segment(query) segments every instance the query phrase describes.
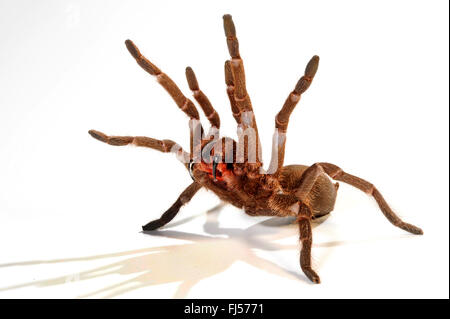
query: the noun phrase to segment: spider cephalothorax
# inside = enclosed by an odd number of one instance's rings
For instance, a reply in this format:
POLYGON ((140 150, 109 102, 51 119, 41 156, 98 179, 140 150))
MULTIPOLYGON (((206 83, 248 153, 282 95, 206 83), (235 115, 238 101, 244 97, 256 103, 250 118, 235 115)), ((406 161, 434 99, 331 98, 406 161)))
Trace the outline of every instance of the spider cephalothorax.
POLYGON ((193 180, 192 184, 186 188, 173 205, 158 219, 143 226, 144 231, 154 230, 168 223, 175 217, 182 205, 190 201, 199 189, 203 187, 212 191, 223 200, 245 210, 247 214, 254 216, 297 216, 302 247, 300 257, 300 265, 307 277, 318 284, 321 280, 311 266, 311 254, 312 236, 310 220, 328 214, 333 210, 339 184, 332 184, 331 179, 347 183, 374 197, 384 215, 392 224, 413 234, 423 234, 420 228, 404 222, 392 211, 378 190, 371 183, 345 172, 337 166, 329 163, 317 163, 311 166, 297 165, 284 166, 284 155, 287 129, 290 115, 299 101, 301 96, 309 87, 317 71, 319 60, 319 56, 314 56, 307 65, 304 74, 288 97, 275 119, 275 130, 272 147, 272 158, 267 170, 263 169, 261 159, 261 146, 252 105, 246 89, 243 61, 240 56, 238 42, 234 25, 230 15, 224 15, 224 26, 227 43, 231 59, 225 63, 225 82, 233 116, 237 123, 237 142, 230 138, 220 137, 220 119, 207 97, 200 89, 194 73, 190 67, 186 68, 186 78, 195 98, 212 126, 207 135, 199 120, 199 114, 193 102, 184 96, 180 90, 170 78, 142 55, 130 39, 125 42, 129 51, 143 69, 155 77, 171 96, 181 110, 189 116, 190 140, 190 151, 186 152, 177 144, 170 140, 158 140, 146 137, 120 136, 109 136, 94 130, 88 131, 93 137, 108 144, 117 146, 130 144, 175 153, 187 168, 193 180))

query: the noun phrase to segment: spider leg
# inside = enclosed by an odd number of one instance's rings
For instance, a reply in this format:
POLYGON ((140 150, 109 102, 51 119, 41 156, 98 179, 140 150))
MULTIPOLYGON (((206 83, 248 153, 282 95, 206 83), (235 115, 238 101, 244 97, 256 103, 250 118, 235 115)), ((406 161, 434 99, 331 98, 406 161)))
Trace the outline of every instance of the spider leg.
POLYGON ((155 230, 165 225, 171 221, 178 213, 180 209, 184 204, 188 203, 202 186, 198 183, 194 182, 185 189, 178 198, 175 202, 167 211, 163 213, 161 217, 148 223, 142 227, 144 231, 150 231, 155 230))
POLYGON ((192 101, 185 97, 181 91, 171 78, 164 73, 141 54, 139 50, 134 43, 130 40, 126 40, 125 43, 130 54, 135 58, 137 63, 146 71, 150 74, 156 77, 159 84, 164 87, 169 94, 173 99, 180 109, 192 119, 199 120, 199 114, 192 101))
POLYGON ((320 283, 320 278, 316 272, 312 269, 311 262, 312 231, 311 222, 310 224, 311 213, 310 209, 305 205, 301 205, 298 220, 300 236, 300 240, 302 244, 302 247, 300 255, 300 264, 302 269, 305 274, 312 282, 316 283, 320 283))
POLYGON ((275 118, 275 133, 273 138, 272 151, 272 156, 268 171, 271 174, 275 174, 283 167, 286 141, 286 133, 289 121, 289 117, 300 99, 302 94, 308 89, 317 71, 319 62, 319 57, 314 55, 307 65, 304 74, 297 83, 293 91, 290 93, 283 106, 275 118))
POLYGON ((89 134, 94 138, 102 142, 115 146, 122 146, 130 144, 137 146, 150 148, 166 153, 170 152, 174 153, 182 159, 186 167, 188 164, 189 154, 184 151, 176 142, 169 140, 159 140, 147 137, 141 136, 109 136, 101 132, 94 130, 89 130, 89 134))
POLYGON ((233 95, 230 99, 234 116, 240 115, 241 119, 237 120, 238 124, 242 124, 242 131, 251 128, 255 133, 248 135, 246 139, 244 139, 244 161, 248 161, 248 145, 255 146, 256 156, 256 161, 259 162, 261 150, 258 131, 256 122, 252 107, 251 101, 246 89, 244 65, 239 52, 239 45, 234 24, 231 15, 227 14, 223 16, 224 24, 224 29, 227 40, 227 44, 231 60, 225 64, 225 68, 226 80, 228 88, 228 93, 233 95), (236 107, 239 111, 239 114, 236 109, 236 107))
POLYGON ((233 116, 235 119, 238 125, 241 125, 241 112, 238 106, 237 105, 234 94, 235 88, 234 80, 231 68, 231 63, 228 59, 225 63, 225 68, 224 66, 225 74, 225 82, 227 86, 227 93, 230 103, 233 116))
POLYGON ((268 199, 268 204, 272 211, 274 216, 284 217, 289 216, 296 216, 299 226, 300 236, 300 240, 302 244, 302 247, 300 255, 300 265, 305 275, 314 283, 320 283, 320 279, 316 272, 312 269, 311 262, 312 231, 310 221, 313 217, 312 210, 305 204, 294 194, 283 194, 275 193, 268 199))
POLYGON ((125 43, 128 50, 135 59, 139 66, 141 66, 145 71, 154 76, 155 76, 158 82, 169 94, 178 106, 190 119, 190 132, 191 136, 190 141, 190 154, 193 154, 194 143, 193 139, 195 129, 200 129, 202 135, 203 131, 199 118, 199 114, 194 104, 190 99, 186 98, 178 87, 169 76, 162 72, 161 70, 142 55, 136 45, 130 40, 126 40, 125 43))
POLYGON ((304 172, 299 186, 296 192, 296 196, 301 200, 303 200, 311 190, 319 175, 324 172, 333 179, 347 183, 357 188, 374 197, 380 209, 384 215, 393 225, 411 233, 420 235, 424 233, 420 228, 402 221, 392 210, 374 185, 360 178, 347 173, 337 166, 329 163, 316 163, 310 167, 304 172))
POLYGON ((189 87, 192 91, 194 97, 201 107, 205 115, 209 121, 213 128, 220 129, 220 119, 218 114, 213 107, 211 103, 205 94, 200 90, 197 79, 194 72, 191 67, 186 67, 186 77, 189 87))

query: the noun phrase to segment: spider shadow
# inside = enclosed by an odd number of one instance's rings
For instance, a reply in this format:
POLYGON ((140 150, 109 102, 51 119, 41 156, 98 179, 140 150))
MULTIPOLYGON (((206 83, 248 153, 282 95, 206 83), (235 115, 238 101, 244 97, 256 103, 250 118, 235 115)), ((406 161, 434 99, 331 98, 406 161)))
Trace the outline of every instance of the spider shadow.
POLYGON ((301 280, 309 283, 299 268, 294 270, 290 270, 258 256, 254 251, 276 251, 289 249, 298 250, 300 246, 295 239, 292 245, 281 245, 274 241, 297 235, 298 231, 293 219, 289 218, 271 218, 255 224, 246 229, 232 228, 224 228, 219 225, 218 217, 223 205, 219 205, 206 212, 206 221, 203 226, 205 234, 196 234, 174 230, 172 228, 205 214, 196 215, 171 224, 163 230, 141 233, 146 237, 158 236, 183 240, 181 244, 170 245, 91 256, 49 260, 40 260, 1 264, 0 268, 19 266, 26 266, 98 260, 106 258, 125 257, 115 262, 109 262, 102 266, 72 274, 0 288, 0 292, 33 286, 38 287, 48 287, 65 284, 71 281, 84 281, 118 274, 123 275, 135 275, 130 279, 78 296, 81 298, 102 296, 107 298, 119 296, 127 292, 149 286, 180 282, 176 292, 172 297, 179 298, 186 297, 192 287, 200 281, 224 271, 237 261, 243 261, 250 265, 276 275, 293 280, 301 280))
MULTIPOLYGON (((119 296, 128 292, 150 286, 174 283, 180 283, 173 297, 178 298, 184 298, 195 285, 201 281, 225 271, 236 262, 240 261, 274 275, 287 279, 300 281, 306 284, 312 284, 301 271, 299 266, 289 270, 285 265, 279 265, 257 255, 256 251, 273 252, 284 250, 299 251, 300 246, 297 239, 298 235, 298 228, 293 218, 270 218, 255 224, 245 229, 221 227, 218 220, 219 212, 224 206, 219 205, 206 212, 206 221, 202 227, 206 235, 184 232, 170 229, 205 214, 196 215, 171 224, 161 230, 150 232, 142 232, 145 237, 161 236, 167 238, 183 240, 181 244, 170 245, 91 256, 49 260, 40 260, 0 264, 0 268, 19 266, 26 266, 98 260, 117 257, 125 257, 113 263, 109 260, 102 266, 79 272, 43 280, 29 282, 1 288, 0 292, 33 286, 42 288, 66 284, 73 281, 86 281, 98 278, 115 278, 114 275, 123 275, 131 278, 79 296, 79 298, 98 297, 110 298, 119 296), (293 236, 293 245, 284 245, 276 242, 293 236)), ((313 228, 319 225, 327 218, 322 218, 313 223, 313 228)), ((338 242, 330 242, 328 247, 343 244, 338 242)))

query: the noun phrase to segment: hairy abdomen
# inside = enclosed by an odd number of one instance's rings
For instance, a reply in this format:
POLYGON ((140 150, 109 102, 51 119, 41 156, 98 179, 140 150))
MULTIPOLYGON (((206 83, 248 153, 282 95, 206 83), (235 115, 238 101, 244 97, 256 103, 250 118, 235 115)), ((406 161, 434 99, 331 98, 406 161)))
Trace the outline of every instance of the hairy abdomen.
MULTIPOLYGON (((320 175, 313 187, 310 194, 305 202, 313 211, 314 215, 318 216, 326 214, 332 211, 336 200, 338 184, 335 184, 324 174, 320 175)), ((279 180, 281 187, 287 192, 294 192, 299 186, 302 175, 308 167, 303 165, 289 165, 282 168, 279 180)))

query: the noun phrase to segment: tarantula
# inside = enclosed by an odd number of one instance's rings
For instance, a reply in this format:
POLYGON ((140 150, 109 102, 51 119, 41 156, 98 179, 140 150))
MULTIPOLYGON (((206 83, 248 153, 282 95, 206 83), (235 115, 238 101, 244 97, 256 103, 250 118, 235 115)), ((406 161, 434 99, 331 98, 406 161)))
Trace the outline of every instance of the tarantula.
POLYGON ((186 76, 189 87, 212 127, 206 135, 199 120, 199 114, 193 102, 184 96, 175 83, 155 65, 142 55, 133 42, 129 40, 125 41, 126 47, 141 68, 157 78, 158 83, 163 86, 181 110, 189 116, 190 140, 190 153, 186 152, 177 144, 170 140, 160 140, 139 136, 109 136, 94 130, 88 131, 91 136, 110 145, 120 146, 129 144, 175 153, 189 171, 193 181, 181 194, 172 206, 158 219, 154 220, 142 227, 144 231, 156 230, 171 221, 177 214, 182 206, 191 200, 198 190, 203 187, 213 192, 222 200, 244 210, 250 216, 296 216, 302 245, 300 256, 300 265, 306 276, 315 283, 320 283, 320 278, 311 266, 311 249, 312 241, 311 220, 328 214, 333 210, 339 185, 332 183, 331 179, 347 183, 373 196, 386 218, 395 226, 414 234, 424 234, 420 228, 404 222, 393 212, 375 186, 360 178, 347 173, 337 166, 329 163, 316 163, 312 166, 296 165, 283 166, 287 129, 290 116, 301 96, 309 87, 318 69, 319 57, 314 55, 307 65, 304 74, 288 97, 275 119, 275 131, 272 143, 272 157, 268 170, 263 170, 261 159, 261 151, 258 130, 249 95, 247 94, 243 62, 239 50, 239 45, 231 15, 223 15, 224 28, 229 52, 231 59, 225 62, 225 80, 232 113, 237 123, 238 142, 230 138, 219 136, 220 120, 219 116, 204 93, 200 90, 195 74, 190 67, 186 67, 186 76))

